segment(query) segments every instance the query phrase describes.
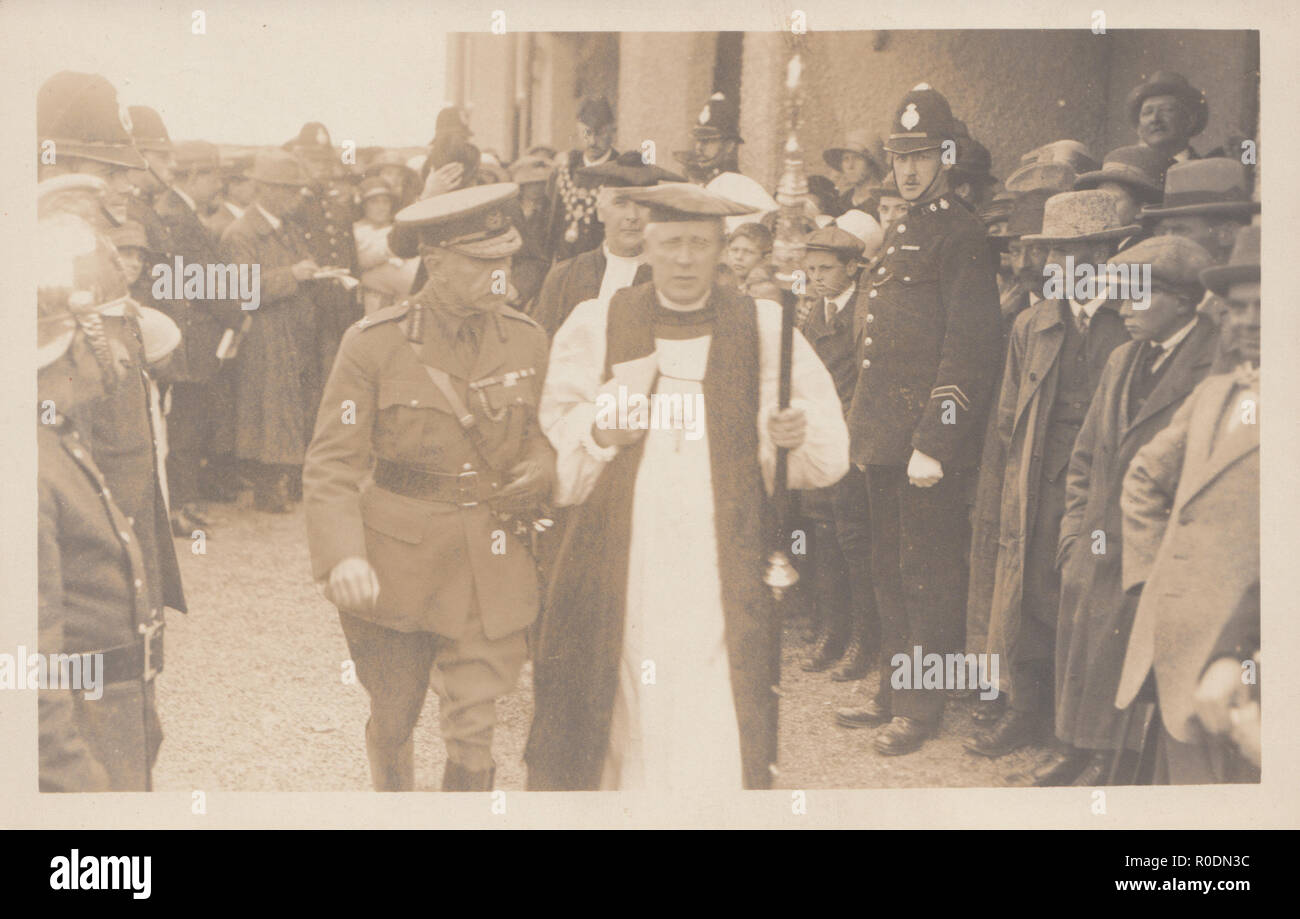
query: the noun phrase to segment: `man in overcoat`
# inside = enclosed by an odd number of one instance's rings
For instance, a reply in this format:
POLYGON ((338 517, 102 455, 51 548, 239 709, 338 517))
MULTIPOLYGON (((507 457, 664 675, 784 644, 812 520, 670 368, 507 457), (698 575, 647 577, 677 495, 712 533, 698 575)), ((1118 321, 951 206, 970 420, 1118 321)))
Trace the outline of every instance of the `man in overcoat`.
POLYGON ((1152 238, 1120 252, 1111 260, 1113 264, 1150 265, 1154 287, 1144 304, 1126 300, 1120 312, 1133 339, 1113 350, 1075 444, 1067 474, 1066 507, 1060 530, 1061 601, 1056 644, 1056 737, 1071 748, 1073 763, 1058 770, 1054 781, 1067 781, 1069 771, 1078 771, 1074 784, 1089 785, 1104 782, 1112 754, 1123 740, 1124 712, 1115 707, 1114 700, 1137 599, 1123 593, 1121 572, 1122 544, 1120 496, 1124 475, 1137 451, 1167 425, 1179 406, 1210 370, 1217 346, 1219 328, 1207 317, 1197 315, 1196 306, 1204 292, 1198 274, 1212 264, 1212 255, 1192 241, 1173 236, 1152 238))
POLYGON ((986 756, 998 757, 1037 740, 1051 722, 1054 650, 1060 585, 1055 563, 1060 521, 1065 505, 1065 473, 1073 446, 1110 352, 1129 338, 1106 287, 1078 290, 1070 267, 1087 264, 1094 271, 1135 228, 1122 224, 1117 199, 1105 191, 1090 190, 1057 194, 1046 201, 1042 233, 1023 236, 1022 241, 1049 244, 1044 293, 1052 295, 1020 315, 1014 323, 998 406, 998 427, 1006 452, 1001 503, 999 549, 990 622, 990 646, 1002 656, 1010 677, 1009 708, 988 732, 977 734, 967 749, 986 756), (1053 276, 1062 278, 1062 285, 1050 285, 1053 276))

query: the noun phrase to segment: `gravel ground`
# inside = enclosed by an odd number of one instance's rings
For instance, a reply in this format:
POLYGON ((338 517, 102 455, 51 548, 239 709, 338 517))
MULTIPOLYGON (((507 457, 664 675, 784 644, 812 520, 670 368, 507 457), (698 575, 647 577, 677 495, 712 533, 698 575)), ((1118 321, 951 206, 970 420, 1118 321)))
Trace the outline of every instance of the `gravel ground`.
MULTIPOLYGON (((334 608, 320 596, 311 580, 301 509, 279 516, 252 511, 245 497, 240 505, 210 505, 211 533, 203 554, 194 554, 189 540, 176 540, 191 613, 168 615, 165 671, 158 681, 158 704, 165 735, 153 780, 157 790, 293 791, 350 791, 370 788, 363 735, 368 705, 362 686, 342 682, 343 666, 349 655, 334 608)), ((807 674, 799 666, 807 652, 793 624, 787 629, 783 663, 778 786, 790 788, 1001 787, 1010 773, 1032 766, 1038 751, 1023 750, 994 761, 965 752, 961 741, 971 733, 973 700, 956 700, 946 711, 941 734, 911 756, 882 758, 870 748, 871 730, 847 730, 834 725, 835 708, 864 702, 875 680, 835 684, 827 673, 807 674)), ((498 703, 497 788, 516 790, 524 788, 522 752, 532 714, 530 668, 526 666, 516 691, 498 703)), ((439 785, 446 753, 438 736, 437 698, 431 691, 416 732, 416 788, 434 791, 439 785)))

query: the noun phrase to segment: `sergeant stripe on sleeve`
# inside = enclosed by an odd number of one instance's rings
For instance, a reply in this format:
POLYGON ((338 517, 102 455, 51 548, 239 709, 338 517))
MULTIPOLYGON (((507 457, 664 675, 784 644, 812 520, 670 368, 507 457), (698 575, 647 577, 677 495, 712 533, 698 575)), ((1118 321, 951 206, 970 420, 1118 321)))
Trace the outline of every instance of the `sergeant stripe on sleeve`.
POLYGON ((949 397, 953 398, 963 411, 969 411, 971 406, 968 398, 958 385, 952 384, 948 384, 933 389, 931 393, 931 399, 949 397))

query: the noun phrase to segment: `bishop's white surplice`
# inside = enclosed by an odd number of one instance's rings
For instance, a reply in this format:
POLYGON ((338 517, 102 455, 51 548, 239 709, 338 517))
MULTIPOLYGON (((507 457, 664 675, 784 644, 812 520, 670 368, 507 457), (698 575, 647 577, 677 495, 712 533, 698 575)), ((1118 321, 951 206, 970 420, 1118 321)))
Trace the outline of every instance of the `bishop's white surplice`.
MULTIPOLYGON (((731 684, 717 550, 707 405, 688 433, 679 425, 648 430, 636 480, 632 515, 622 657, 601 787, 669 791, 742 788, 743 778, 740 738, 731 684)), ((540 421, 557 452, 556 504, 566 506, 583 503, 617 448, 601 448, 590 437, 604 372, 608 300, 598 299, 579 304, 555 336, 539 412, 540 421)), ((809 344, 796 332, 792 366, 792 405, 805 411, 808 427, 804 444, 789 454, 789 485, 795 489, 833 485, 848 471, 848 435, 832 379, 809 344)), ((695 338, 655 338, 659 375, 654 392, 695 400, 702 386, 712 336, 705 325, 695 338)), ((756 301, 761 359, 758 426, 761 471, 771 493, 776 450, 766 434, 765 416, 777 403, 781 309, 776 303, 756 301)))

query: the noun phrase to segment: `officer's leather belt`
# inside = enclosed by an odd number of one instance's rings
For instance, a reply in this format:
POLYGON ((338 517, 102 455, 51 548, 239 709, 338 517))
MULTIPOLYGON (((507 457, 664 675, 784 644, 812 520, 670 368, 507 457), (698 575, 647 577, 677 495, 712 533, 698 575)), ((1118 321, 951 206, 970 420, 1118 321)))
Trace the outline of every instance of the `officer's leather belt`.
POLYGON ((164 646, 163 639, 163 620, 159 618, 150 623, 140 625, 139 629, 142 639, 134 643, 93 653, 102 655, 103 667, 101 679, 104 685, 139 680, 150 681, 163 669, 164 646))
POLYGON ((456 504, 463 507, 471 507, 494 497, 499 487, 497 482, 475 470, 452 474, 435 472, 420 467, 387 460, 378 459, 375 466, 374 481, 376 485, 401 495, 418 499, 456 504))

